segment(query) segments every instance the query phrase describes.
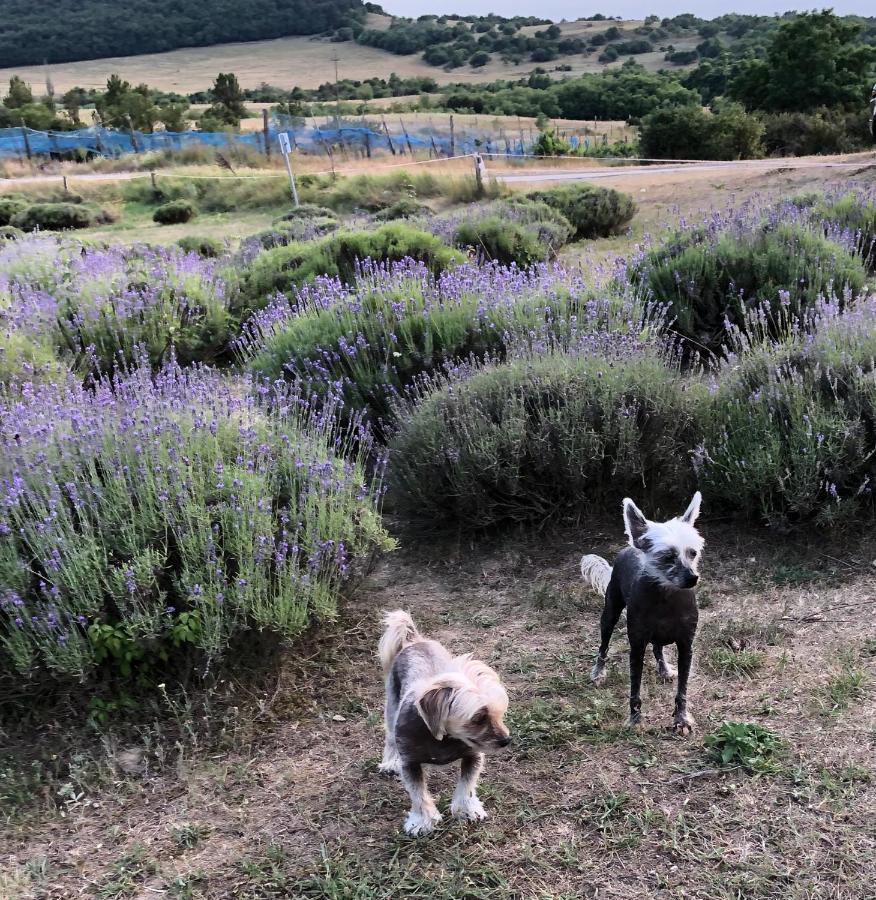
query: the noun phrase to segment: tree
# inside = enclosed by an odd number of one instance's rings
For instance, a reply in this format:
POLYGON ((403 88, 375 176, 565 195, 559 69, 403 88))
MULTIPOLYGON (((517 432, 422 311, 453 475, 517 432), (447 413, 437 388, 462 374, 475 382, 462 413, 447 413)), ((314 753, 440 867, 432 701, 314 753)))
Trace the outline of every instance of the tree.
POLYGON ((872 80, 872 69, 876 51, 856 41, 861 25, 838 18, 830 9, 806 14, 785 22, 776 31, 767 50, 766 59, 750 59, 745 61, 729 85, 729 94, 750 109, 773 111, 808 111, 819 107, 850 108, 862 103, 863 91, 872 80))
POLYGON ((19 76, 13 75, 9 82, 9 91, 3 101, 4 105, 10 109, 17 109, 33 103, 34 101, 31 89, 19 76))
POLYGON ((237 126, 246 113, 244 102, 244 94, 234 73, 219 73, 210 92, 213 102, 205 117, 213 120, 217 120, 225 124, 237 126))
POLYGON ((697 105, 658 108, 643 119, 640 134, 641 151, 645 157, 671 159, 736 159, 753 158, 761 155, 761 141, 764 130, 762 123, 738 104, 726 103, 714 114, 697 105))

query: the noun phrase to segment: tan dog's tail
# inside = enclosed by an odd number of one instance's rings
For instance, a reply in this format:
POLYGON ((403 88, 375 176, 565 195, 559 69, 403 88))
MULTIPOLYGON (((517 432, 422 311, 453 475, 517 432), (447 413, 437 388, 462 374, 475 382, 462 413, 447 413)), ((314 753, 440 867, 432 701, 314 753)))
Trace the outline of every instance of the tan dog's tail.
POLYGON ((388 673, 396 657, 405 647, 422 639, 411 617, 407 612, 400 610, 384 613, 383 621, 385 629, 378 646, 378 653, 384 673, 388 673))
POLYGON ((591 587, 601 595, 605 595, 612 572, 612 568, 604 558, 593 554, 582 556, 580 565, 582 577, 591 587))

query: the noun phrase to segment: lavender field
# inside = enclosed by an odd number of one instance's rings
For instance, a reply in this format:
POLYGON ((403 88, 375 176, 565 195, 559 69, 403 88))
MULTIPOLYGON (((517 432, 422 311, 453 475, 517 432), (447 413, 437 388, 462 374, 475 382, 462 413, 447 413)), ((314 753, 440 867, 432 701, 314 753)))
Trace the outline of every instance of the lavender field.
POLYGON ((873 838, 851 820, 875 812, 871 757, 874 737, 871 538, 876 502, 876 192, 864 183, 758 191, 642 225, 632 197, 578 184, 432 209, 412 198, 345 215, 313 206, 283 216, 267 231, 222 243, 197 238, 181 245, 108 244, 84 232, 0 229, 0 824, 0 897, 390 897, 489 898, 604 896, 857 898, 871 881, 873 838), (380 680, 370 656, 380 609, 407 603, 450 641, 472 650, 472 626, 511 683, 515 758, 487 779, 497 817, 480 831, 450 825, 427 846, 394 833, 398 788, 378 782, 380 680), (575 552, 621 545, 620 499, 630 495, 656 518, 676 514, 699 489, 716 557, 696 690, 705 734, 683 743, 654 728, 635 735, 619 724, 624 679, 611 680, 609 699, 594 698, 584 679, 599 612, 574 577, 575 552), (765 728, 765 755, 709 756, 727 721, 765 728), (679 777, 639 796, 623 774, 654 769, 679 777), (826 614, 845 588, 854 608, 843 621, 826 614), (610 861, 633 853, 641 864, 617 877, 610 861), (808 632, 807 596, 826 634, 808 632), (741 848, 761 840, 758 863, 741 848), (809 880, 787 875, 792 858, 809 880))

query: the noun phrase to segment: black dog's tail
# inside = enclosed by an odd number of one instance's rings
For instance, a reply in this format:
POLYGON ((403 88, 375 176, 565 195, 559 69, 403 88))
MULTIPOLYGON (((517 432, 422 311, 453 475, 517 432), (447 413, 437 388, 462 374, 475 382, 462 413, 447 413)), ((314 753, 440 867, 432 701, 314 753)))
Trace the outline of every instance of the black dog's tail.
POLYGON ((407 612, 400 610, 384 613, 383 621, 385 629, 378 646, 378 653, 384 673, 388 673, 396 657, 405 647, 422 639, 411 617, 407 612))
POLYGON ((599 556, 590 554, 582 557, 580 565, 582 578, 590 587, 601 595, 605 595, 612 573, 612 568, 606 560, 599 556))

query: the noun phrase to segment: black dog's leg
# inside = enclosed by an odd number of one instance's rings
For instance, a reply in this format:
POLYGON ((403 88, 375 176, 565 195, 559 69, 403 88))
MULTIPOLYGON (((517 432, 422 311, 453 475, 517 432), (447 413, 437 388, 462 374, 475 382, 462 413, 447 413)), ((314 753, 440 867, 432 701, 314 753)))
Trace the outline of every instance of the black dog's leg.
POLYGON ((605 597, 605 602, 600 621, 601 629, 601 642, 597 658, 591 673, 591 680, 595 685, 605 680, 605 670, 609 644, 614 629, 625 606, 622 594, 613 580, 608 585, 605 597))
POLYGON ((658 676, 665 681, 670 681, 675 676, 675 672, 666 662, 664 658, 664 646, 657 644, 653 644, 653 650, 657 665, 658 676))
POLYGON ((696 723, 687 711, 687 687, 692 659, 692 641, 679 641, 677 645, 678 653, 678 680, 673 721, 675 731, 682 734, 689 734, 693 729, 696 723))
POLYGON ((641 701, 640 694, 641 680, 645 654, 647 643, 643 641, 630 644, 630 725, 638 725, 641 719, 641 701))

